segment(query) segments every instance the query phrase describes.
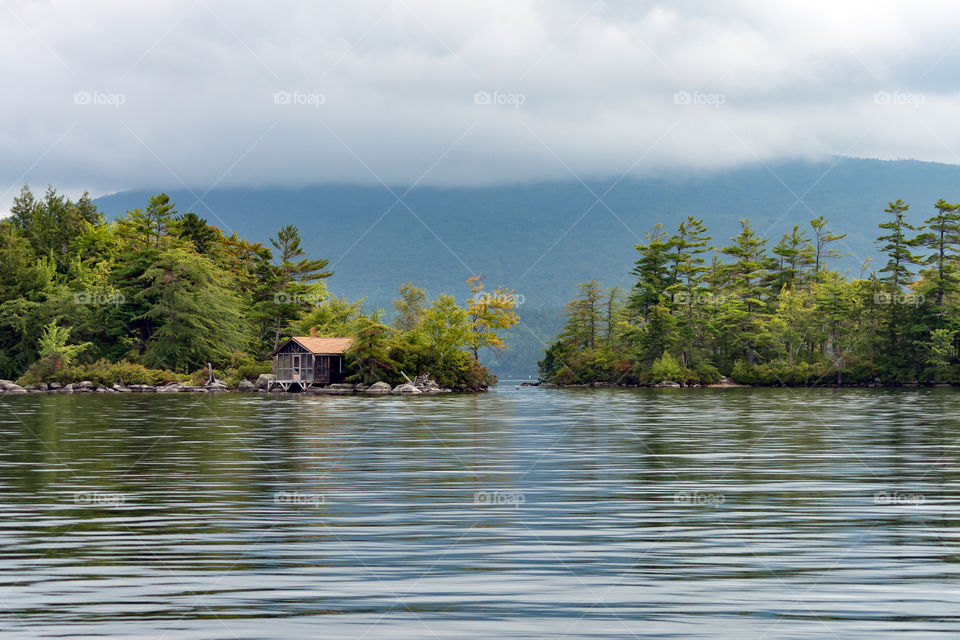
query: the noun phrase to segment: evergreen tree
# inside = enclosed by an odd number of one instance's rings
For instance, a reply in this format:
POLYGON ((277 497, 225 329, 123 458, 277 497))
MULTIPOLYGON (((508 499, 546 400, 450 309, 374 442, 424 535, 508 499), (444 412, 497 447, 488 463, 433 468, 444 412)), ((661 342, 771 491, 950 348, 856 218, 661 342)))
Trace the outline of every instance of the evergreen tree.
POLYGON ((566 326, 563 335, 564 339, 571 343, 578 349, 592 349, 597 346, 598 338, 603 332, 603 317, 601 309, 601 301, 603 294, 603 290, 599 282, 592 280, 579 285, 580 292, 576 298, 565 306, 566 326))
POLYGON ((785 286, 792 289, 798 284, 802 284, 806 279, 806 270, 816 265, 816 250, 810 243, 805 230, 801 230, 799 225, 794 225, 790 233, 785 233, 779 243, 772 249, 772 253, 779 257, 776 279, 774 283, 774 289, 778 291, 785 286))
POLYGON ((276 265, 266 262, 262 265, 261 280, 257 294, 258 319, 266 330, 273 334, 273 351, 279 346, 282 336, 289 331, 290 323, 311 307, 316 306, 325 296, 325 288, 316 283, 332 275, 332 271, 326 271, 328 259, 308 259, 302 247, 298 229, 292 225, 287 225, 278 232, 276 238, 269 241, 277 252, 276 265))
POLYGON ((945 297, 954 294, 957 290, 959 278, 957 272, 957 251, 960 244, 960 204, 951 204, 941 199, 935 205, 938 213, 924 222, 929 232, 920 235, 915 239, 916 244, 929 248, 933 252, 921 263, 932 268, 921 272, 927 282, 927 290, 933 294, 937 311, 941 314, 945 297))
POLYGON ((360 318, 353 344, 345 355, 348 370, 354 372, 348 377, 348 381, 370 385, 381 380, 396 380, 397 363, 393 362, 389 356, 391 329, 375 318, 360 318))
POLYGON ((852 338, 850 330, 852 326, 855 299, 851 286, 833 272, 818 289, 817 307, 819 317, 823 323, 823 332, 828 340, 824 349, 834 368, 836 384, 843 383, 842 371, 848 359, 852 338))
POLYGON ((877 241, 888 258, 887 263, 880 271, 886 290, 878 300, 887 305, 886 320, 883 332, 886 343, 879 363, 888 376, 896 369, 905 369, 915 361, 912 345, 916 328, 911 310, 906 303, 911 299, 903 293, 903 287, 911 282, 913 276, 910 266, 919 264, 922 260, 914 251, 920 240, 911 233, 923 229, 907 223, 906 214, 910 206, 900 199, 890 203, 885 212, 892 215, 892 220, 877 225, 887 234, 878 237, 877 241))
POLYGON ((814 274, 817 275, 825 268, 827 258, 842 257, 841 253, 828 247, 828 245, 846 237, 846 233, 838 235, 834 233, 826 228, 827 221, 821 216, 809 222, 814 234, 814 274))
POLYGON ((672 300, 682 311, 677 323, 678 347, 680 354, 680 363, 685 366, 693 360, 697 352, 702 348, 703 336, 701 324, 696 316, 696 307, 708 297, 701 287, 704 274, 707 270, 703 255, 709 251, 708 243, 711 239, 702 220, 691 216, 679 224, 677 233, 669 240, 672 248, 670 259, 673 275, 672 300))
POLYGON ((888 207, 885 211, 893 216, 892 220, 878 224, 879 228, 889 232, 885 235, 878 236, 877 243, 882 245, 881 249, 888 257, 888 262, 879 272, 886 275, 882 280, 888 285, 890 292, 899 293, 902 287, 909 282, 912 276, 909 265, 919 264, 920 258, 912 252, 917 243, 908 233, 920 230, 906 221, 906 213, 910 206, 899 199, 895 202, 890 202, 888 207))
POLYGON ((160 255, 139 279, 141 288, 133 297, 146 307, 140 318, 149 322, 153 329, 142 354, 144 364, 155 368, 193 370, 201 367, 209 361, 228 361, 232 353, 249 349, 251 337, 238 296, 232 291, 224 274, 208 260, 197 254, 180 249, 171 249, 160 255))
POLYGON ((637 276, 637 280, 633 287, 629 302, 630 309, 641 316, 646 315, 652 307, 660 303, 660 298, 666 294, 675 281, 674 273, 670 267, 671 257, 670 253, 671 242, 663 230, 662 225, 657 224, 652 231, 644 236, 648 244, 635 246, 640 255, 631 274, 637 276))
POLYGON ((723 253, 733 258, 734 262, 727 267, 730 276, 729 299, 726 304, 725 313, 727 322, 731 324, 734 334, 734 340, 742 345, 749 364, 754 364, 758 343, 762 342, 766 327, 762 320, 767 311, 767 301, 764 296, 769 290, 772 262, 764 248, 766 239, 760 237, 753 231, 748 220, 741 220, 741 232, 734 238, 732 244, 722 249, 723 253))
POLYGON ((191 212, 177 218, 175 222, 176 234, 180 239, 192 243, 197 252, 203 255, 209 254, 213 248, 219 234, 215 229, 208 225, 206 220, 191 212))
POLYGON ((146 209, 136 209, 128 211, 123 223, 129 230, 127 234, 142 241, 144 245, 159 248, 162 240, 168 236, 171 224, 174 220, 176 215, 175 205, 165 193, 150 197, 146 209))

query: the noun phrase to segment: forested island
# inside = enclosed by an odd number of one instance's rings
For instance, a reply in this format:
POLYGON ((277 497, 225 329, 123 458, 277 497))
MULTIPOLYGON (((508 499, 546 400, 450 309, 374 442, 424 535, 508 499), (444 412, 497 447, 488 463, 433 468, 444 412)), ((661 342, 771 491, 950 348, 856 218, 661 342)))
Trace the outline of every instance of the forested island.
POLYGON ((592 281, 580 285, 580 294, 566 306, 564 330, 548 348, 540 365, 540 380, 559 385, 654 385, 666 381, 682 385, 711 384, 727 376, 736 383, 771 385, 960 383, 958 306, 960 302, 960 204, 936 201, 933 215, 921 221, 908 218, 909 205, 898 199, 888 205, 876 242, 887 263, 874 272, 865 259, 859 277, 851 278, 829 268, 830 260, 841 256, 843 235, 832 232, 823 217, 795 226, 773 246, 744 219, 739 233, 726 246, 714 247, 704 220, 690 216, 671 234, 658 224, 636 248, 639 256, 631 273, 637 280, 628 292, 592 281))
POLYGON ((270 354, 287 336, 352 337, 346 357, 350 382, 362 385, 404 383, 405 374, 427 376, 447 389, 483 390, 496 379, 478 360, 481 349, 504 347, 499 333, 517 323, 513 291, 498 288, 488 292, 481 275, 467 280, 463 306, 450 294, 429 300, 425 291, 409 282, 401 287, 392 324, 385 323, 383 310, 364 311, 363 302, 329 294, 324 281, 332 274, 327 260, 306 256, 296 226, 282 227, 266 246, 222 231, 194 213, 180 213, 165 193, 150 197, 145 206, 108 221, 86 193, 74 203, 51 187, 40 197, 25 186, 14 200, 10 216, 0 222, 0 377, 27 386, 70 383, 158 385, 177 382, 199 384, 209 379, 208 362, 215 377, 231 387, 271 371, 270 354))

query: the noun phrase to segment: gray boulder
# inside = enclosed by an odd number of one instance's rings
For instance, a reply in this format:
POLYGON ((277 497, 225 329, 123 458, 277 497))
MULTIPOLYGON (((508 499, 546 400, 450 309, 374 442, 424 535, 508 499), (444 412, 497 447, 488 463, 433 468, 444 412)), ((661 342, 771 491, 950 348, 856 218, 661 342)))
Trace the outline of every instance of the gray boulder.
POLYGON ((425 375, 415 377, 414 384, 422 393, 439 393, 441 389, 440 385, 434 380, 425 375))
POLYGON ((420 389, 413 385, 408 383, 399 385, 392 390, 392 394, 410 394, 414 395, 423 393, 420 389))
POLYGON ((13 382, 9 380, 0 380, 0 391, 7 393, 26 393, 27 390, 13 382))
POLYGON ((128 393, 132 390, 119 383, 114 383, 111 388, 113 391, 121 393, 128 393))
POLYGON ((736 383, 733 379, 728 377, 723 377, 718 382, 711 384, 707 385, 708 387, 719 388, 727 388, 744 387, 749 385, 743 385, 736 383))
POLYGON ((653 386, 656 388, 680 388, 682 385, 676 382, 669 380, 663 380, 658 384, 653 386))
POLYGON ((255 383, 257 389, 266 389, 276 380, 276 376, 273 374, 260 374, 260 375, 255 383))
POLYGON ((391 393, 392 390, 389 384, 381 381, 382 382, 377 382, 372 385, 363 391, 364 393, 371 394, 384 394, 391 393))
POLYGON ((241 380, 238 385, 238 391, 243 392, 251 392, 256 391, 257 385, 254 383, 247 380, 241 380))
POLYGON ((24 388, 9 380, 0 380, 0 388, 3 392, 20 393, 24 391, 24 388))

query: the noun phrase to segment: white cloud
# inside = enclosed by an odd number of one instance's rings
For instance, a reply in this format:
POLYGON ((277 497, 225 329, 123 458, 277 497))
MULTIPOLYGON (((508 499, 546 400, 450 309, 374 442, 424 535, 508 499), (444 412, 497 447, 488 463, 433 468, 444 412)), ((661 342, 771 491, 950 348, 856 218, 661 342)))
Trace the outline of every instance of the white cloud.
POLYGON ((960 8, 948 2, 901 3, 827 2, 644 3, 512 0, 504 2, 231 3, 224 0, 165 2, 23 2, 7 6, 8 17, 0 23, 0 52, 4 56, 0 180, 0 207, 5 207, 22 182, 101 192, 137 186, 289 184, 337 181, 454 184, 608 175, 675 167, 706 168, 785 157, 836 154, 958 162, 960 134, 952 125, 958 103, 960 54, 953 35, 960 8), (491 95, 490 104, 474 101, 478 92, 491 95), (276 92, 287 92, 290 101, 274 100, 276 92))

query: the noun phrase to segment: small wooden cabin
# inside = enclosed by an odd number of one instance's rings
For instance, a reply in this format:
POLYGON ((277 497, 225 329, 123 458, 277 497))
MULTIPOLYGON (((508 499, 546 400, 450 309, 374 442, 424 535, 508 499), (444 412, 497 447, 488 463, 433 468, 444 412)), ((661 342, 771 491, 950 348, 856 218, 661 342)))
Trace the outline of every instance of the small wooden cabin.
POLYGON ((325 385, 344 381, 346 376, 343 353, 351 346, 352 338, 339 338, 301 337, 291 337, 279 346, 272 354, 274 372, 276 376, 275 384, 279 384, 285 391, 296 385, 302 390, 314 385, 325 385))

